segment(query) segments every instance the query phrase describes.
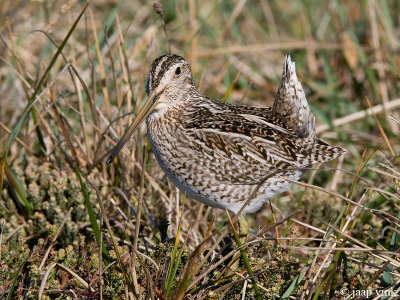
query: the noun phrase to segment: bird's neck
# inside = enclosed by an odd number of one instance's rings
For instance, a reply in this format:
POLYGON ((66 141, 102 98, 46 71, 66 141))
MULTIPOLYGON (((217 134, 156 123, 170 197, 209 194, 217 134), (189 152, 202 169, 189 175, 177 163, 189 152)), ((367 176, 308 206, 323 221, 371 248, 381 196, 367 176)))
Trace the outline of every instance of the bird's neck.
POLYGON ((199 94, 194 85, 190 86, 180 87, 179 89, 172 86, 165 89, 159 97, 158 104, 151 114, 150 113, 149 118, 154 120, 162 118, 170 112, 184 109, 188 102, 194 97, 199 94))

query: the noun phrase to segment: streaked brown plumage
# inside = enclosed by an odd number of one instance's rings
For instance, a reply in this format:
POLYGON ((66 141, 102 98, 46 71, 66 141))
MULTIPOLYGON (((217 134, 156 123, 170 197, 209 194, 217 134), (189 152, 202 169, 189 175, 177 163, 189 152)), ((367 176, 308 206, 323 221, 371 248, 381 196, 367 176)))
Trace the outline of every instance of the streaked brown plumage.
POLYGON ((165 55, 156 59, 151 66, 146 88, 149 99, 134 122, 114 149, 107 161, 111 162, 141 122, 146 117, 148 135, 157 161, 170 180, 190 197, 213 207, 225 208, 233 212, 238 212, 252 193, 257 190, 250 202, 244 209, 244 213, 255 212, 270 197, 289 188, 290 183, 285 177, 295 180, 299 179, 302 170, 314 163, 325 162, 341 156, 344 152, 343 148, 330 146, 315 138, 315 118, 309 108, 304 92, 295 72, 295 66, 288 55, 285 60, 281 83, 272 108, 262 108, 228 104, 205 97, 195 88, 189 64, 181 57, 176 55, 165 55))

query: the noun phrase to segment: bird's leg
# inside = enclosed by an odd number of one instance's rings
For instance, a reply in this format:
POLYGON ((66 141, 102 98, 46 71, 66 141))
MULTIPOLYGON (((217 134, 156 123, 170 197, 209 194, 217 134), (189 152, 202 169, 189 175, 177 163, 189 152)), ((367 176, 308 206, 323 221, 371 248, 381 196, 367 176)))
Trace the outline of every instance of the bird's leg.
POLYGON ((248 234, 249 234, 249 225, 246 219, 243 215, 240 215, 238 218, 238 223, 239 237, 242 244, 246 242, 248 234))
MULTIPOLYGON (((237 216, 233 215, 231 219, 231 213, 226 210, 226 212, 228 219, 229 224, 231 228, 232 234, 232 241, 234 240, 239 248, 241 248, 244 242, 246 241, 248 232, 248 224, 244 217, 241 215, 237 216)), ((239 259, 238 259, 241 255, 242 249, 241 251, 235 254, 232 258, 232 264, 230 267, 231 270, 236 271, 239 269, 239 259)))

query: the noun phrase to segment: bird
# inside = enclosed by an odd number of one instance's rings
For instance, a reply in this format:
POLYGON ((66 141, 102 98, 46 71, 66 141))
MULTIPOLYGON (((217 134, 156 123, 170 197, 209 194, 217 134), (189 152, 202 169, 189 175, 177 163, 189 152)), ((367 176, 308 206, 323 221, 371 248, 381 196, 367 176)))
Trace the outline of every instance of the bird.
POLYGON ((146 119, 147 133, 155 157, 160 167, 177 188, 191 198, 209 206, 228 210, 236 214, 245 214, 257 212, 266 201, 277 194, 287 191, 294 181, 298 181, 304 169, 316 163, 326 162, 339 157, 345 153, 345 149, 337 146, 332 146, 316 138, 315 117, 311 111, 302 86, 296 75, 295 64, 289 55, 285 56, 281 81, 272 107, 257 107, 231 104, 204 96, 196 87, 192 74, 190 65, 183 57, 173 54, 166 54, 155 59, 151 65, 145 87, 148 99, 120 140, 107 157, 107 164, 111 163, 145 118, 146 119))

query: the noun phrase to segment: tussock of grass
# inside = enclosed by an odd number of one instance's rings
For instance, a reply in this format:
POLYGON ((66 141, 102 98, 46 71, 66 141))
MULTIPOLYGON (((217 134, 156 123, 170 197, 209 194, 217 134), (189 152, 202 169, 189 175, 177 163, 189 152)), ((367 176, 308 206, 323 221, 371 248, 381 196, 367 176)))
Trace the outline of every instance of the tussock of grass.
POLYGON ((0 9, 0 70, 0 298, 53 299, 79 298, 96 299, 280 299, 340 299, 356 291, 386 291, 387 299, 399 292, 398 232, 399 174, 399 43, 398 3, 383 1, 352 2, 338 1, 323 2, 307 0, 289 3, 281 1, 238 2, 220 1, 169 1, 163 5, 143 4, 137 1, 95 1, 87 6, 77 1, 26 2, 17 0, 1 2, 0 9), (167 181, 154 159, 142 128, 111 166, 106 166, 105 157, 143 102, 147 68, 154 58, 169 51, 185 56, 190 61, 197 85, 208 96, 242 104, 270 106, 277 91, 284 54, 291 54, 317 120, 320 137, 349 150, 344 158, 310 169, 300 183, 295 183, 290 191, 274 199, 255 215, 247 217, 252 232, 247 237, 238 237, 225 212, 209 208, 188 199, 167 181))

